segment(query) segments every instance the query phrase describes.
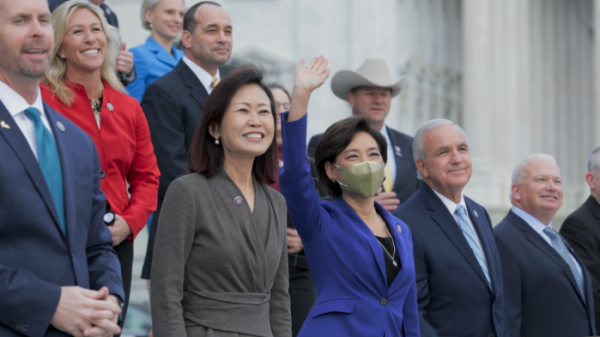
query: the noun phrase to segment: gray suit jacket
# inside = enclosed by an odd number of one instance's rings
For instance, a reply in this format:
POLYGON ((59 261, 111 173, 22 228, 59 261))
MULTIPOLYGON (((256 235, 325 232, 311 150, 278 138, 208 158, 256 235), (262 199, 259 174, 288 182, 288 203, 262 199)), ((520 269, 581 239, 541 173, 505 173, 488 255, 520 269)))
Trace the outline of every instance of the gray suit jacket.
POLYGON ((286 207, 284 198, 280 193, 255 180, 255 203, 254 212, 250 211, 244 196, 225 171, 221 171, 209 178, 197 173, 185 175, 172 182, 165 196, 156 237, 151 278, 153 332, 155 337, 172 336, 291 336, 290 305, 288 291, 288 272, 286 234, 286 207))

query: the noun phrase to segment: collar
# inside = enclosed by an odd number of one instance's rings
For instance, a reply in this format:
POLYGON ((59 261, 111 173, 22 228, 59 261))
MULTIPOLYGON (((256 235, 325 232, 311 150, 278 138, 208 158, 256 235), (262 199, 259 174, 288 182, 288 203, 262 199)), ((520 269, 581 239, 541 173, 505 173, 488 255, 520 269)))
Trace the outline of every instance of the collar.
MULTIPOLYGON (((213 76, 208 73, 208 72, 191 60, 184 55, 182 59, 188 66, 197 77, 205 88, 207 88, 207 90, 210 94, 210 89, 209 91, 211 81, 213 76)), ((215 76, 220 83, 221 78, 220 77, 220 73, 219 68, 215 76)))
POLYGON ((18 114, 22 112, 26 109, 30 107, 34 107, 43 115, 45 114, 44 107, 39 86, 38 85, 37 92, 37 96, 35 102, 31 105, 21 96, 14 90, 5 83, 0 80, 0 100, 4 105, 13 118, 18 114))
MULTIPOLYGON (((512 206, 511 211, 521 218, 524 221, 533 229, 540 235, 545 239, 549 237, 542 231, 546 228, 546 225, 532 215, 515 206, 512 206)), ((548 226, 552 227, 551 221, 548 226)), ((545 240, 548 241, 550 240, 545 240)))
POLYGON ((445 196, 436 191, 435 189, 431 188, 433 192, 434 192, 447 208, 450 213, 454 216, 457 205, 462 205, 467 213, 468 213, 468 209, 467 209, 463 194, 461 192, 461 198, 459 203, 457 204, 445 196))
POLYGON ((384 138, 385 138, 389 148, 391 145, 391 138, 390 140, 388 130, 386 124, 383 124, 383 126, 380 131, 380 132, 384 138))

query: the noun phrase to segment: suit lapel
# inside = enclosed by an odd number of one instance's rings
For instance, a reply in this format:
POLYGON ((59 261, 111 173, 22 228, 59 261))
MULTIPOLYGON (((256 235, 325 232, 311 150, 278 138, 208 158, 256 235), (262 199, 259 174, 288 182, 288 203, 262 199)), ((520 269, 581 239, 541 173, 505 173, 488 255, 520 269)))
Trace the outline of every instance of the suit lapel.
POLYGON ((203 110, 206 99, 208 97, 208 93, 200 81, 194 73, 185 63, 182 58, 179 62, 175 68, 181 76, 184 83, 190 89, 189 93, 203 110))
POLYGON ((451 241, 457 248, 489 290, 489 284, 471 248, 465 238, 459 226, 444 204, 427 184, 423 183, 420 190, 425 206, 432 211, 431 216, 432 220, 444 231, 451 241))
MULTIPOLYGON (((519 229, 524 232, 524 236, 528 240, 544 253, 561 268, 569 280, 579 297, 585 304, 585 300, 583 299, 573 274, 569 266, 566 262, 550 244, 549 244, 521 218, 513 212, 511 210, 506 218, 510 221, 519 229)), ((576 256, 564 239, 563 241, 573 256, 576 256)), ((583 264, 579 264, 583 267, 583 264)), ((562 236, 560 236, 561 240, 562 236)))
POLYGON ((177 60, 175 56, 171 54, 163 48, 160 44, 150 37, 149 36, 146 42, 148 50, 152 51, 155 55, 158 60, 174 68, 177 64, 177 60))
POLYGON ((40 194, 53 218, 58 230, 62 232, 56 208, 39 164, 34 155, 25 137, 12 117, 3 104, 0 101, 0 120, 3 120, 11 129, 0 128, 0 133, 5 139, 19 158, 32 181, 40 194))
POLYGON ((586 200, 585 204, 596 219, 600 220, 600 204, 594 197, 590 195, 590 197, 586 200))
POLYGON ((60 159, 63 178, 64 194, 65 216, 66 227, 68 240, 71 247, 75 246, 76 230, 75 216, 76 211, 74 179, 69 178, 74 176, 73 155, 68 139, 66 127, 70 125, 64 117, 53 110, 44 102, 44 110, 49 122, 56 144, 60 159), (57 122, 62 123, 64 131, 57 128, 57 122))
POLYGON ((342 197, 338 197, 333 203, 340 208, 343 214, 350 218, 350 223, 354 223, 358 225, 356 227, 368 244, 371 250, 379 268, 382 277, 385 282, 386 278, 386 272, 385 265, 382 248, 375 236, 371 230, 349 205, 344 201, 342 197))

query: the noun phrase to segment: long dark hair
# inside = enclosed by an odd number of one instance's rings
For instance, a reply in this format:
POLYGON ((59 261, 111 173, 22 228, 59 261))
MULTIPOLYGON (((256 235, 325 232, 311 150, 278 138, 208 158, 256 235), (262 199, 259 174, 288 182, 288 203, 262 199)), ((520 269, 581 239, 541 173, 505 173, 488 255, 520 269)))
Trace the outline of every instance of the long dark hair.
POLYGON ((334 197, 341 195, 341 189, 339 184, 335 183, 328 178, 325 168, 325 162, 335 163, 338 155, 343 152, 353 139, 356 134, 360 132, 365 132, 371 135, 375 139, 384 162, 387 163, 387 142, 381 133, 371 127, 368 118, 361 116, 353 116, 337 122, 329 127, 324 134, 315 151, 315 166, 319 179, 324 186, 331 191, 334 197))
MULTIPOLYGON (((196 172, 209 177, 213 175, 223 166, 224 156, 223 146, 214 144, 214 139, 209 132, 212 124, 221 127, 224 116, 234 95, 244 86, 250 84, 255 84, 261 87, 269 97, 272 116, 275 121, 275 112, 274 101, 271 91, 263 82, 264 75, 262 70, 253 66, 248 66, 233 70, 216 86, 206 100, 202 117, 194 135, 190 148, 188 158, 188 168, 190 172, 196 172)), ((278 162, 276 141, 274 137, 269 149, 263 154, 255 158, 252 170, 254 176, 260 183, 271 184, 275 182, 275 173, 278 162)))

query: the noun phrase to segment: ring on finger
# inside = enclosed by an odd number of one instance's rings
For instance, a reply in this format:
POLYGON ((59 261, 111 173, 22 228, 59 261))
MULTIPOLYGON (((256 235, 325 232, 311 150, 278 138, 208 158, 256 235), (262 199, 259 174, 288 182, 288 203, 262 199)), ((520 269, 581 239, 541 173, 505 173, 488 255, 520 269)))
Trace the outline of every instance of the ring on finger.
POLYGON ((305 66, 306 69, 311 69, 312 71, 313 68, 309 66, 305 66))

